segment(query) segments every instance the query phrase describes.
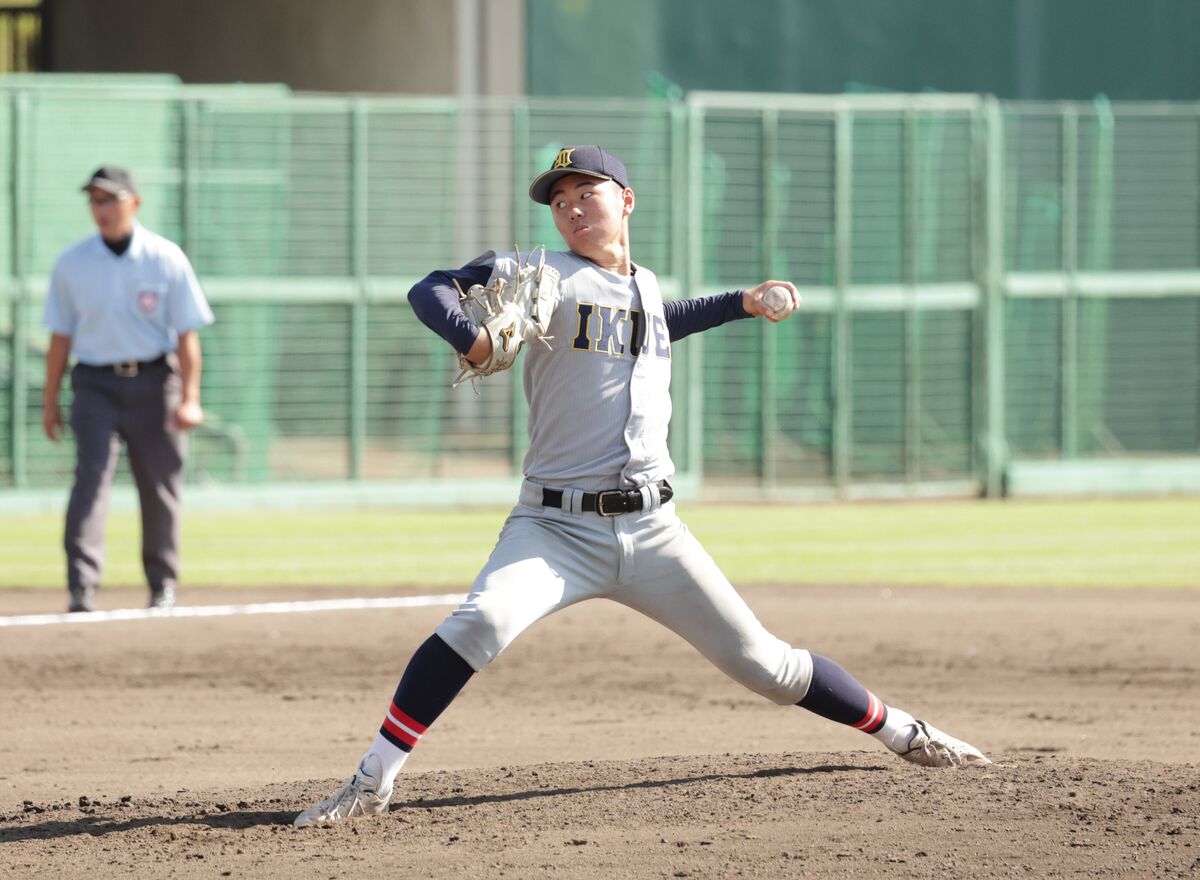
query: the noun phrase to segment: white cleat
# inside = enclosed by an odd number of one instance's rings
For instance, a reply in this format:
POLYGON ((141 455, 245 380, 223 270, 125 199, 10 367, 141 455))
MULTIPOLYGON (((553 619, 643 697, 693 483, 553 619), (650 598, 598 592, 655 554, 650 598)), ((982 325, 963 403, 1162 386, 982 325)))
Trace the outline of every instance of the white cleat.
POLYGON ((302 812, 295 818, 293 825, 298 828, 313 825, 321 825, 338 823, 358 816, 377 815, 386 811, 392 792, 390 785, 385 792, 380 790, 382 772, 380 759, 374 755, 369 755, 364 758, 357 771, 334 795, 315 804, 302 812))
POLYGON ((983 753, 966 742, 957 739, 920 720, 913 722, 913 732, 908 741, 908 750, 896 753, 902 758, 911 763, 926 767, 954 767, 970 765, 984 765, 992 763, 983 753))

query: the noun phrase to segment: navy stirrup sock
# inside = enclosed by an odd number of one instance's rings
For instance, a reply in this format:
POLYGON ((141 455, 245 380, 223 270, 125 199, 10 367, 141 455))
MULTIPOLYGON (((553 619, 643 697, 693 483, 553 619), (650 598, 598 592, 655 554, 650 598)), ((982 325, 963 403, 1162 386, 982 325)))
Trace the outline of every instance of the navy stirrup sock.
POLYGON ((425 641, 413 655, 396 690, 391 706, 380 730, 380 735, 403 751, 411 751, 424 732, 452 702, 475 671, 466 661, 435 634, 425 641))
POLYGON ((876 733, 883 728, 888 716, 888 707, 833 660, 812 653, 813 673, 808 692, 798 705, 830 720, 853 727, 869 734, 876 733))

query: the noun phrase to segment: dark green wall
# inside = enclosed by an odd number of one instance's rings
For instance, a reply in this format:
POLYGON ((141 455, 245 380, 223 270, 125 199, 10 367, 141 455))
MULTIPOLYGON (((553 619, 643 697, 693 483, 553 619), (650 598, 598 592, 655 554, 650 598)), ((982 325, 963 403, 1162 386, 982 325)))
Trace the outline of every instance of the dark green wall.
POLYGON ((1088 99, 1103 92, 1113 99, 1200 100, 1200 0, 740 0, 528 0, 528 92, 533 95, 643 96, 655 71, 687 90, 781 91, 830 93, 858 89, 908 91, 984 92, 1011 99, 1088 99))

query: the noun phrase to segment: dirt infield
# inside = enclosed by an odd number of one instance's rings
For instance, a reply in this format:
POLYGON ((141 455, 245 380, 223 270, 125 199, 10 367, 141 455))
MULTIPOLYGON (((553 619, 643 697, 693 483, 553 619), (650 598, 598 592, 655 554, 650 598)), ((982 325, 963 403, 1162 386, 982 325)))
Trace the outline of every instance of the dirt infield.
MULTIPOLYGON (((998 763, 975 771, 923 771, 896 760, 870 739, 799 710, 775 707, 728 682, 674 636, 616 604, 589 603, 539 624, 474 681, 428 735, 402 773, 389 815, 332 829, 295 831, 288 824, 296 811, 336 787, 372 738, 405 661, 447 608, 0 628, 0 876, 277 877, 373 876, 383 868, 426 877, 817 877, 1200 876, 1200 592, 869 589, 746 587, 743 593, 767 625, 783 638, 836 658, 880 695, 983 747, 998 763)), ((0 615, 62 610, 59 594, 0 592, 0 615)), ((189 593, 188 604, 285 598, 283 594, 189 593)), ((141 594, 104 595, 101 607, 140 604, 141 594)), ((287 598, 328 597, 310 590, 287 598)))

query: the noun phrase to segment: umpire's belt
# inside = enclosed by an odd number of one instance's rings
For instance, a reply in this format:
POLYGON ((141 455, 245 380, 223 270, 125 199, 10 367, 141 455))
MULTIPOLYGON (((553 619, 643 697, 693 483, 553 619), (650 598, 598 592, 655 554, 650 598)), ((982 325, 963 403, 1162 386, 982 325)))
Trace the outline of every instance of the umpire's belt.
POLYGON ((97 371, 111 372, 118 376, 126 378, 136 377, 141 370, 162 364, 166 362, 168 356, 164 354, 155 359, 147 361, 128 360, 111 364, 97 365, 79 363, 78 366, 97 371))
MULTIPOLYGON (((642 510, 644 506, 644 495, 639 489, 630 490, 607 490, 595 493, 583 493, 581 499, 581 508, 583 512, 594 512, 602 516, 609 517, 642 510)), ((561 490, 544 488, 542 492, 542 504, 546 507, 562 508, 564 494, 561 490)), ((661 502, 665 504, 673 497, 673 490, 668 481, 664 480, 657 483, 661 502)))

